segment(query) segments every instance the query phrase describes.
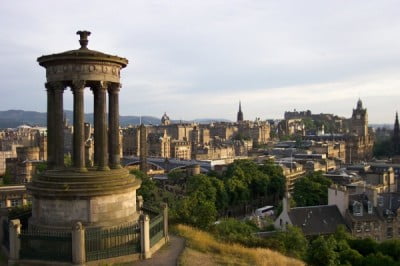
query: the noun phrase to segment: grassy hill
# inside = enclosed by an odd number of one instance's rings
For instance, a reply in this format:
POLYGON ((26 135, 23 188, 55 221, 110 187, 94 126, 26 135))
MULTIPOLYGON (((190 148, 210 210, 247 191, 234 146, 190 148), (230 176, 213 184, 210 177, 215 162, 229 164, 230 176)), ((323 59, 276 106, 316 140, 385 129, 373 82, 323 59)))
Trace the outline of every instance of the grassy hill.
POLYGON ((179 264, 184 266, 188 265, 192 266, 217 265, 285 265, 289 265, 293 266, 300 265, 306 265, 301 261, 287 257, 278 252, 267 249, 259 248, 248 248, 238 244, 225 243, 218 241, 208 233, 185 225, 178 225, 173 228, 174 232, 186 239, 186 247, 179 260, 179 264))

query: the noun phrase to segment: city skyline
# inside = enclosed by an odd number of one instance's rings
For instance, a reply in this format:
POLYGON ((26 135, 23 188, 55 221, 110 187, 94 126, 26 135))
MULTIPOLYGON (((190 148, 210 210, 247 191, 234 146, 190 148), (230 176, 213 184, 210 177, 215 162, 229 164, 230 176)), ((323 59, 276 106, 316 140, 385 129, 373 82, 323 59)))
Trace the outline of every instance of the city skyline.
MULTIPOLYGON (((55 3, 48 1, 20 1, 4 3, 0 11, 2 24, 7 26, 0 29, 3 92, 0 102, 2 109, 22 109, 44 112, 46 107, 43 70, 36 62, 38 56, 79 48, 78 37, 74 35, 77 30, 91 30, 89 49, 115 53, 126 56, 130 63, 123 73, 121 96, 121 115, 149 115, 159 117, 165 112, 173 119, 191 120, 197 118, 224 118, 234 121, 240 99, 245 119, 282 118, 285 111, 310 109, 313 113, 331 113, 348 118, 360 97, 368 111, 370 123, 393 123, 398 106, 400 79, 400 37, 397 33, 400 29, 399 6, 393 1, 382 1, 378 2, 360 1, 349 2, 335 1, 326 2, 312 1, 299 2, 291 1, 269 2, 253 1, 203 1, 199 3, 188 1, 161 2, 153 1, 123 1, 111 5, 107 1, 85 2, 71 1, 64 3, 55 3)), ((92 112, 91 92, 87 88, 85 112, 92 112)), ((72 95, 69 91, 65 96, 65 109, 72 110, 72 95)))

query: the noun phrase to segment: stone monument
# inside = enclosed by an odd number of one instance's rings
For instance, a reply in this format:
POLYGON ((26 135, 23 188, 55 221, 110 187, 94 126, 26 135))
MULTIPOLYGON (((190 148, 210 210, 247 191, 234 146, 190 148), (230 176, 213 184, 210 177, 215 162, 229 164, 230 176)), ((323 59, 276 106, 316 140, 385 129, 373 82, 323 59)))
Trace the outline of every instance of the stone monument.
POLYGON ((109 227, 137 221, 140 217, 136 207, 136 191, 140 186, 140 181, 120 166, 119 111, 120 71, 129 64, 127 59, 88 49, 88 41, 89 31, 78 31, 81 48, 61 53, 42 56, 37 59, 38 63, 46 69, 47 108, 48 146, 47 152, 48 168, 43 174, 35 178, 26 186, 32 197, 32 216, 29 222, 29 228, 60 230, 71 230, 71 225, 79 221, 87 228, 109 227), (69 87, 73 94, 73 167, 64 167, 63 104, 63 93, 69 87), (94 104, 94 166, 86 166, 85 150, 84 107, 84 91, 88 87, 93 92, 94 104), (109 104, 107 109, 107 94, 109 104))

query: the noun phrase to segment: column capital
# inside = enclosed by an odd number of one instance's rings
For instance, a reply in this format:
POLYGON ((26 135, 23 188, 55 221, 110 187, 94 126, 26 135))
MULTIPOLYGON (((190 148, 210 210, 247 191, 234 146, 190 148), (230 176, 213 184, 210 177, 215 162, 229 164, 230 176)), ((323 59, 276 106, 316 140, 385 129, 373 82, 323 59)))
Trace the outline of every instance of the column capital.
POLYGON ((66 86, 63 82, 59 81, 54 81, 56 82, 52 81, 54 82, 47 82, 45 83, 45 87, 48 91, 50 90, 54 90, 58 89, 60 90, 64 90, 66 86))
POLYGON ((122 87, 121 83, 110 83, 109 87, 108 88, 108 93, 113 94, 117 94, 120 90, 121 86, 122 87))
POLYGON ((94 92, 98 89, 107 90, 110 85, 110 82, 102 81, 97 81, 99 82, 95 82, 94 85, 91 86, 91 90, 94 92))
POLYGON ((79 90, 83 90, 86 86, 86 81, 84 80, 73 80, 71 84, 71 89, 72 91, 79 90))

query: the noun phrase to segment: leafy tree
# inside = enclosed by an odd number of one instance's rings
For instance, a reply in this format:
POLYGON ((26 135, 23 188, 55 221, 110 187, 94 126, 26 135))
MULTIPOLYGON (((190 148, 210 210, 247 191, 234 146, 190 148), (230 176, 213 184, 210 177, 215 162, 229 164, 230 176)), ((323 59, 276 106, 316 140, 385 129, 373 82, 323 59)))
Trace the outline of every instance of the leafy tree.
POLYGON ((337 244, 336 247, 336 251, 338 254, 339 259, 338 260, 340 265, 359 265, 363 258, 363 256, 357 251, 351 248, 348 243, 347 240, 343 239, 341 240, 336 240, 337 244))
POLYGON ((389 157, 393 156, 395 152, 394 150, 394 146, 392 140, 393 139, 388 138, 386 139, 382 139, 378 140, 374 143, 373 150, 373 154, 374 156, 379 158, 382 157, 389 157))
POLYGON ((314 172, 296 181, 294 188, 293 197, 298 207, 299 206, 307 206, 322 205, 327 204, 328 198, 328 189, 332 183, 332 181, 322 175, 322 172, 314 172))
POLYGON ((225 187, 229 196, 229 201, 231 205, 233 205, 250 199, 250 192, 247 184, 240 179, 240 177, 238 177, 234 176, 226 181, 225 187))
POLYGON ((183 200, 179 201, 173 211, 173 214, 178 221, 192 225, 206 230, 216 219, 217 215, 216 202, 218 194, 217 188, 214 187, 212 178, 204 175, 197 175, 189 178, 187 188, 187 194, 183 200))
POLYGON ((369 256, 367 255, 372 254, 376 253, 378 245, 378 243, 374 240, 370 238, 366 238, 364 239, 349 239, 348 242, 351 248, 357 250, 360 254, 364 256, 369 256))
POLYGON ((361 265, 366 266, 398 266, 399 264, 394 261, 390 256, 384 255, 380 252, 376 253, 372 253, 365 257, 364 258, 361 263, 361 265))
POLYGON ((306 254, 307 250, 308 242, 300 228, 294 227, 289 225, 286 231, 279 232, 276 237, 276 239, 282 242, 286 254, 293 257, 298 258, 304 258, 306 254))
POLYGON ((326 240, 323 236, 319 236, 314 240, 312 241, 309 248, 307 252, 307 262, 311 265, 316 265, 320 266, 324 265, 329 266, 337 265, 338 254, 335 252, 336 244, 336 240, 332 237, 328 237, 326 240))
POLYGON ((47 168, 47 164, 43 162, 44 163, 38 163, 35 165, 36 169, 36 172, 39 174, 44 172, 47 168))
POLYGON ((346 240, 352 239, 352 237, 344 225, 340 224, 336 229, 334 236, 337 241, 343 240, 348 241, 346 240))
POLYGON ((227 218, 229 219, 224 219, 220 221, 220 223, 215 225, 213 229, 215 235, 219 238, 225 241, 234 242, 238 242, 246 244, 250 238, 253 238, 252 234, 258 231, 258 228, 254 224, 242 222, 232 218, 227 218))
POLYGON ((180 169, 176 169, 178 170, 174 170, 168 173, 168 179, 174 183, 178 183, 180 180, 184 180, 186 177, 186 173, 180 169))
POLYGON ((228 193, 227 193, 224 182, 216 177, 210 176, 209 178, 212 184, 212 185, 216 190, 216 199, 215 203, 217 210, 224 210, 228 207, 229 201, 228 193))
POLYGON ((400 240, 398 239, 393 239, 391 240, 387 240, 381 243, 377 246, 377 251, 382 253, 383 255, 387 255, 391 257, 396 261, 400 261, 400 240))
POLYGON ((64 157, 64 163, 65 167, 71 167, 73 165, 72 158, 71 154, 65 154, 64 157))
POLYGON ((189 196, 178 202, 176 207, 174 211, 175 215, 179 223, 180 222, 188 224, 198 227, 202 229, 208 229, 212 222, 216 220, 217 215, 217 211, 214 202, 209 201, 207 200, 203 200, 197 197, 198 194, 193 194, 189 196))
POLYGON ((155 201, 156 197, 156 192, 157 188, 155 182, 146 175, 146 174, 139 170, 133 170, 132 169, 131 174, 135 175, 135 177, 141 179, 142 182, 140 187, 137 192, 137 193, 143 197, 144 202, 153 201, 155 201))

